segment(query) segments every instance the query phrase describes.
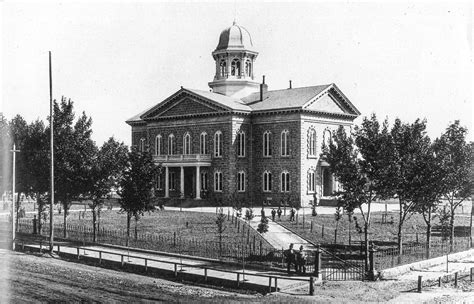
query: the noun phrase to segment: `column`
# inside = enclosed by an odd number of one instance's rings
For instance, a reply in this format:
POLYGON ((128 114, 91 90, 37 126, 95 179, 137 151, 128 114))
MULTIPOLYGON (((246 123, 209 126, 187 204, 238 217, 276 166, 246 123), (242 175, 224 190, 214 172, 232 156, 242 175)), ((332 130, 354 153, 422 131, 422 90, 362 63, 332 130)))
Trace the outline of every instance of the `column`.
POLYGON ((182 165, 180 168, 180 197, 183 198, 184 198, 184 168, 182 165))
POLYGON ((169 198, 169 170, 168 166, 165 166, 165 198, 169 198))
POLYGON ((200 176, 200 166, 196 166, 196 199, 201 199, 200 194, 201 183, 200 176))

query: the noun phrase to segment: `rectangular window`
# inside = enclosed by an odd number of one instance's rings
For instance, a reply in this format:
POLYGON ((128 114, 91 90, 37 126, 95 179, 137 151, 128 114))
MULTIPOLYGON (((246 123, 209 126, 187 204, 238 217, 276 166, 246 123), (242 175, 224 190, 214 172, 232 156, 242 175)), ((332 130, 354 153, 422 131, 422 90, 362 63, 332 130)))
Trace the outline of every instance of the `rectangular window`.
POLYGON ((218 192, 222 191, 222 172, 215 172, 214 179, 214 189, 217 193, 218 192))
POLYGON ((281 192, 288 192, 291 190, 289 189, 290 177, 289 172, 283 172, 281 175, 281 192))
POLYGON ((202 172, 201 175, 201 190, 207 190, 208 188, 208 179, 207 172, 202 172))
POLYGON ((237 176, 238 178, 238 191, 241 192, 245 192, 245 173, 243 172, 239 172, 237 176))
POLYGON ((307 180, 308 186, 308 192, 315 192, 315 175, 314 171, 310 171, 312 172, 308 172, 308 176, 307 180))
POLYGON ((245 133, 243 132, 239 132, 237 135, 237 145, 238 153, 237 153, 239 157, 245 157, 245 133))

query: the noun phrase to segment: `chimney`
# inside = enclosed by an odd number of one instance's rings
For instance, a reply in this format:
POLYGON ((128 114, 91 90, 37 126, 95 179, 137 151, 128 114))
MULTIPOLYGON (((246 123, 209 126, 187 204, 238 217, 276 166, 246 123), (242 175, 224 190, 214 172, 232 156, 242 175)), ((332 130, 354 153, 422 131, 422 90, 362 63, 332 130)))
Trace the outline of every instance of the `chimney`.
POLYGON ((267 93, 268 89, 268 85, 266 84, 265 83, 265 75, 263 75, 262 85, 261 83, 260 86, 260 101, 263 101, 265 93, 267 93))
POLYGON ((292 80, 289 80, 289 89, 292 89, 292 80))

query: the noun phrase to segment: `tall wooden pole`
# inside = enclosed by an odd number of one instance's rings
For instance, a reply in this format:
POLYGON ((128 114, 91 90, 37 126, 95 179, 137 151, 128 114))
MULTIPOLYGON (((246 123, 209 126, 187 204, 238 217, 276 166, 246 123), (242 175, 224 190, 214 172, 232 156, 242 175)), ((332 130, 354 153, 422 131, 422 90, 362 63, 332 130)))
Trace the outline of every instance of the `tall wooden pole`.
POLYGON ((51 56, 51 51, 49 51, 49 79, 50 101, 50 143, 51 163, 50 174, 51 172, 50 206, 50 247, 49 249, 52 254, 53 251, 54 240, 53 217, 54 192, 54 146, 53 133, 54 111, 53 107, 52 88, 52 79, 51 56))
POLYGON ((11 151, 13 154, 12 175, 12 250, 15 250, 16 229, 16 209, 15 205, 16 179, 16 153, 20 150, 16 150, 16 146, 14 142, 13 144, 13 148, 11 151))

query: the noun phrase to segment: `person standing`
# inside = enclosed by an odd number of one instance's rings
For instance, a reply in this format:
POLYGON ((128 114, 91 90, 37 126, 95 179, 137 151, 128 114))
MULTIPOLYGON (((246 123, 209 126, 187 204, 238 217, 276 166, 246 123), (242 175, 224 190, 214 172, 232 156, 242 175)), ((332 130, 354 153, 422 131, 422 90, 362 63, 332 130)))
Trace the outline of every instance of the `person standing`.
POLYGON ((303 245, 301 245, 298 251, 295 253, 296 257, 296 268, 297 268, 296 272, 299 273, 306 273, 306 256, 304 252, 304 248, 303 245))
POLYGON ((272 220, 273 221, 275 221, 276 212, 274 208, 273 208, 271 212, 272 220))
POLYGON ((281 221, 281 217, 282 213, 281 207, 279 205, 277 212, 278 216, 278 220, 281 221))
POLYGON ((292 242, 289 246, 289 250, 288 248, 284 253, 285 257, 286 257, 287 269, 287 273, 290 274, 291 272, 291 270, 290 269, 292 264, 296 264, 295 265, 296 270, 297 268, 295 257, 295 252, 293 248, 294 244, 292 242))

